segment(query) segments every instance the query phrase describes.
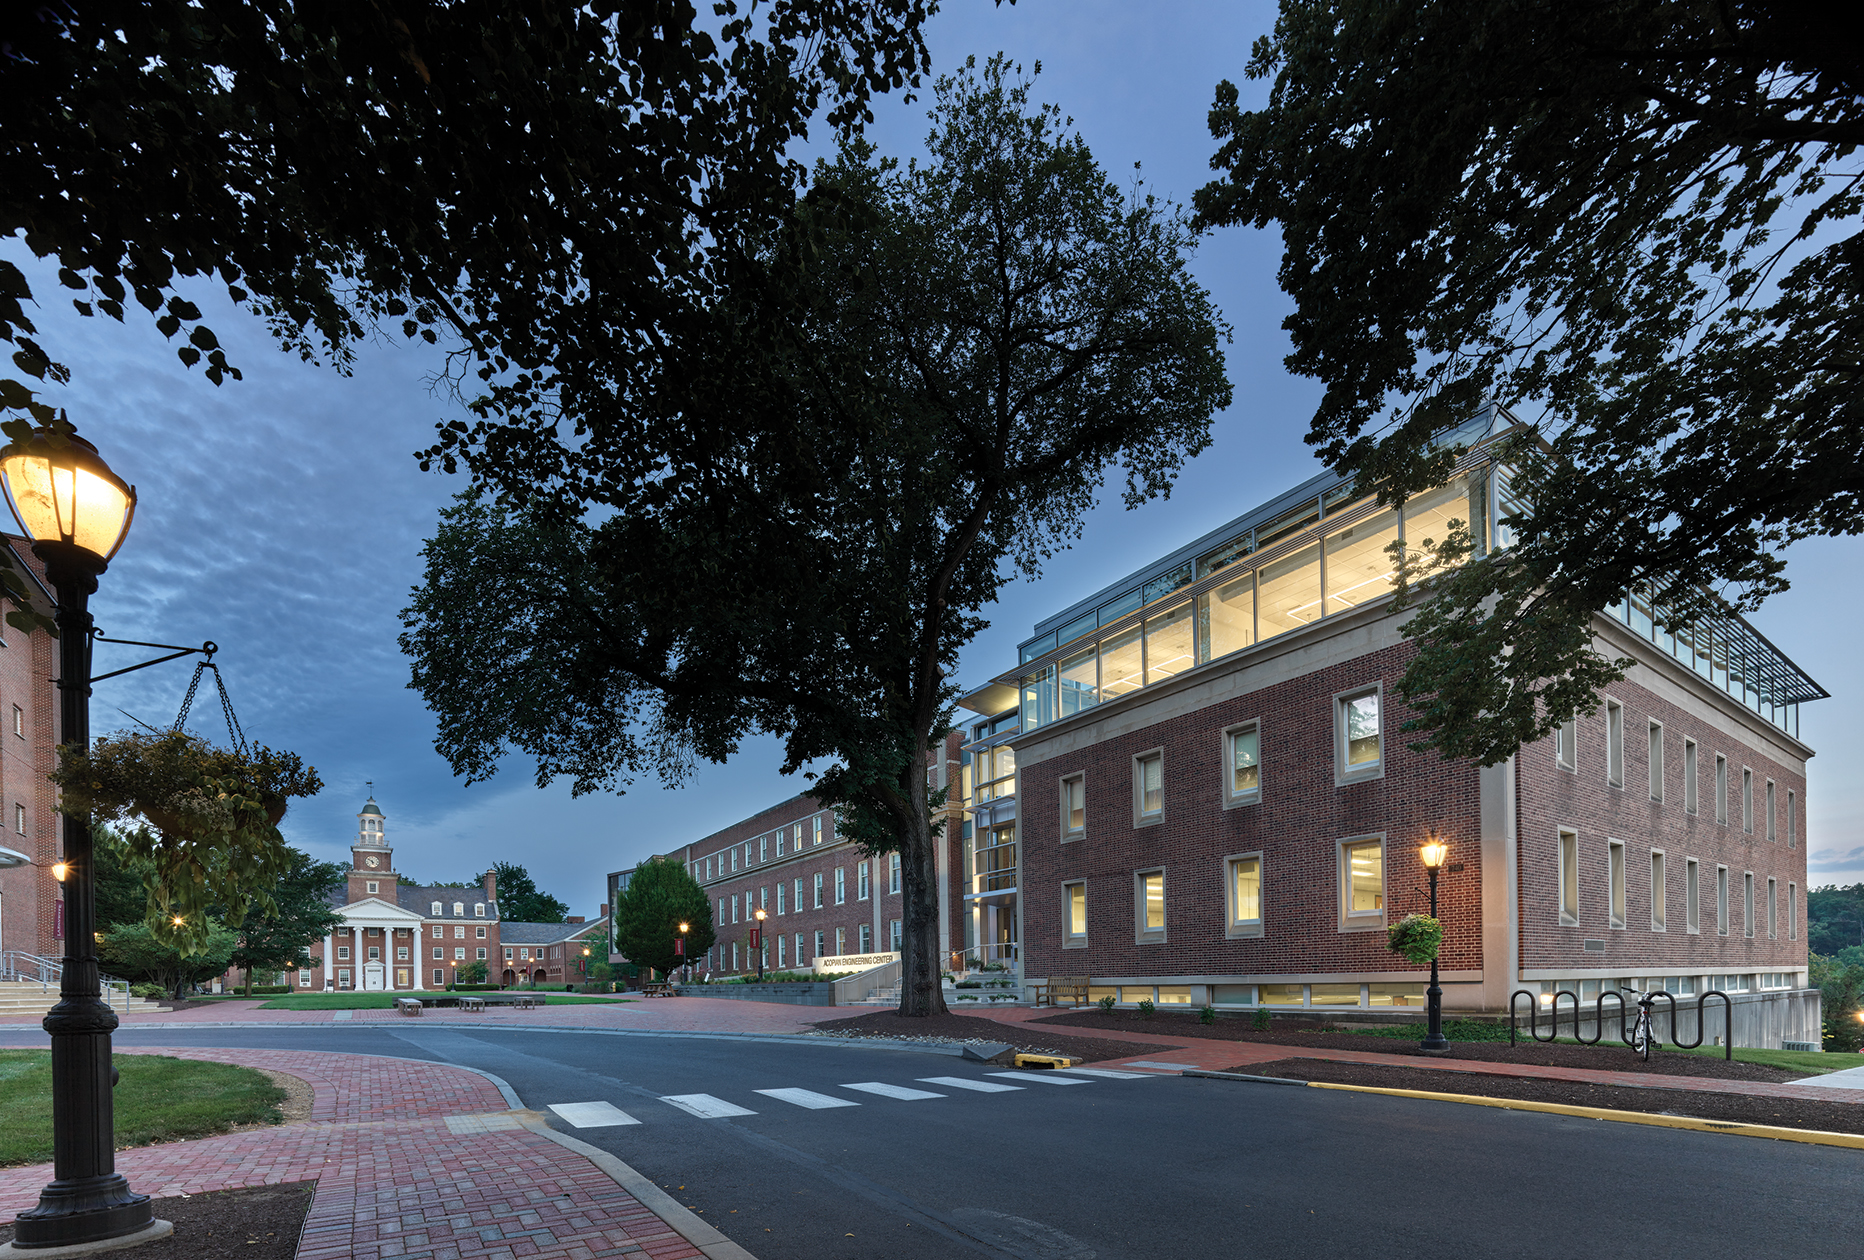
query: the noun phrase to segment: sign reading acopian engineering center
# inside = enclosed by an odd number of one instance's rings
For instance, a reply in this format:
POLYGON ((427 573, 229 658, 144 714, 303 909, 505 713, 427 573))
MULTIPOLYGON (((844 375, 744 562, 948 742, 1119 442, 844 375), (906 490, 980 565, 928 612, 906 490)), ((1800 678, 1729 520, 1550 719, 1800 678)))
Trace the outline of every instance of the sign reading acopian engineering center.
POLYGON ((870 954, 827 956, 815 958, 813 969, 816 973, 829 972, 861 971, 899 961, 901 956, 899 952, 870 954))

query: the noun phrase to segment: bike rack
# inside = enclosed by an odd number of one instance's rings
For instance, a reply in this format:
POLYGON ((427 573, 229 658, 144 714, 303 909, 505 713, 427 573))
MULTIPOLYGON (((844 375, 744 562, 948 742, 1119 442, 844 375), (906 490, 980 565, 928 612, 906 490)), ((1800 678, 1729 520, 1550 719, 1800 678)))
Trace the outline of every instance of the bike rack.
MULTIPOLYGON (((1551 1029, 1548 1037, 1542 1039, 1538 1033, 1538 994, 1522 989, 1511 995, 1510 1016, 1510 1045, 1517 1045, 1518 1007, 1523 997, 1529 1001, 1530 1035, 1536 1042, 1549 1043, 1558 1037, 1559 1001, 1562 996, 1572 998, 1573 1037, 1582 1045, 1597 1045, 1602 1039, 1605 1031, 1603 1003, 1608 996, 1618 1002, 1620 1025, 1619 1040, 1628 1047, 1632 1045, 1626 1025, 1628 1010, 1623 995, 1615 991, 1602 991, 1595 1002, 1595 1036, 1588 1041, 1581 1034, 1581 1002, 1578 995, 1569 990, 1558 990, 1553 994, 1551 1029)), ((1671 1021, 1670 1042, 1678 1050, 1689 1050, 1701 1047, 1706 1031, 1706 1003, 1711 997, 1723 1000, 1725 1031, 1724 1044, 1725 1060, 1732 1061, 1732 1003, 1727 994, 1718 990, 1711 990, 1699 995, 1697 1005, 1697 1035, 1694 1041, 1684 1044, 1677 1036, 1677 1005, 1673 995, 1662 991, 1649 993, 1651 1002, 1661 998, 1668 1002, 1671 1021)), ((1661 1045, 1653 1010, 1649 1034, 1650 1042, 1661 1045)))

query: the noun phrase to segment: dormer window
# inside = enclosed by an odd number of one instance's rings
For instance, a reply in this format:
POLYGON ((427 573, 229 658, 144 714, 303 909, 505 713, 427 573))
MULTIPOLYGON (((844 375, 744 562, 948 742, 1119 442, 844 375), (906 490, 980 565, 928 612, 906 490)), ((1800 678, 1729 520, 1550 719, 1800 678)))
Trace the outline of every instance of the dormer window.
POLYGON ((443 914, 443 904, 437 900, 432 903, 432 915, 437 917, 443 914))
POLYGON ((486 914, 486 907, 484 903, 475 903, 475 917, 484 918, 486 914))
POLYGON ((464 904, 456 901, 453 905, 453 916, 460 917, 464 915, 464 904))

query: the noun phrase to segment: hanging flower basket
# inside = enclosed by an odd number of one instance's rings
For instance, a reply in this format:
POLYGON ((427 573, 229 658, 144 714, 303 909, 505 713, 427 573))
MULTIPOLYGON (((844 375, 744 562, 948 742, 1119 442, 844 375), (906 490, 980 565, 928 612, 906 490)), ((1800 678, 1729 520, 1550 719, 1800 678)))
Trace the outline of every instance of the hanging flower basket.
POLYGON ((1411 914, 1388 927, 1388 942, 1391 949, 1416 965, 1428 963, 1437 957, 1442 938, 1441 920, 1427 915, 1411 914))
POLYGON ((184 732, 127 732, 98 738, 88 752, 69 746, 61 749, 60 768, 49 777, 62 789, 59 809, 117 829, 129 850, 153 868, 147 923, 159 938, 188 954, 206 943, 209 910, 229 923, 240 923, 250 907, 272 908, 268 890, 289 870, 291 851, 277 828, 291 798, 312 796, 323 786, 315 771, 294 754, 254 745, 231 751, 184 732))

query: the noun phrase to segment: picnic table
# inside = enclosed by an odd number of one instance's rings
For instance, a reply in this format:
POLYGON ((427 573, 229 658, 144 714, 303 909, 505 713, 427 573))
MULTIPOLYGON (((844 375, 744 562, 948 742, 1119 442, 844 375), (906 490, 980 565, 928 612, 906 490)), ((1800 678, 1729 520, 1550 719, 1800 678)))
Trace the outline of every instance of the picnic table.
POLYGON ((659 982, 644 982, 641 987, 642 997, 670 997, 675 996, 673 983, 665 981, 659 982))

